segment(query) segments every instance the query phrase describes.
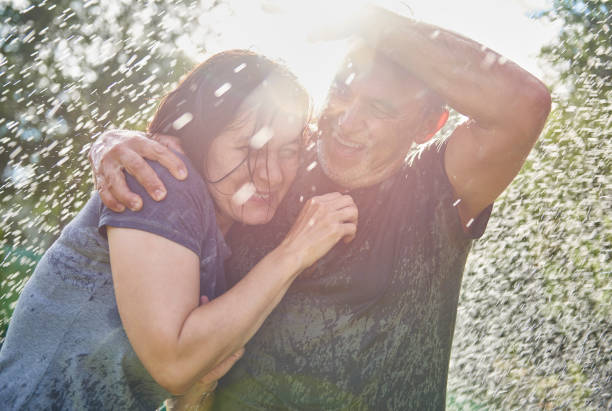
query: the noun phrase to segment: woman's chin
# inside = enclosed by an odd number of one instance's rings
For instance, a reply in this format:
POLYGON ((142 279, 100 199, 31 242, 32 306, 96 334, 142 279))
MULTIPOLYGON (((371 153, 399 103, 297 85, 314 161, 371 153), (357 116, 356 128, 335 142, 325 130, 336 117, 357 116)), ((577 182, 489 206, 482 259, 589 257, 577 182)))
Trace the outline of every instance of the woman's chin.
POLYGON ((260 209, 258 206, 257 209, 250 209, 250 207, 243 211, 241 218, 238 220, 242 223, 248 225, 260 225, 269 223, 273 217, 276 209, 271 209, 269 206, 264 209, 260 209))

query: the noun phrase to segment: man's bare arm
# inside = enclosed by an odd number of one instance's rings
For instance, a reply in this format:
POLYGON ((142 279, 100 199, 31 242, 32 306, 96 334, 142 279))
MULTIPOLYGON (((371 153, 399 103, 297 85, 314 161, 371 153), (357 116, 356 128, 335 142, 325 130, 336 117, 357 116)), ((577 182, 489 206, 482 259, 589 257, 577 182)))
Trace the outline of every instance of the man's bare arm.
POLYGON ((368 17, 361 30, 366 40, 375 43, 376 47, 425 83, 452 107, 469 118, 467 122, 457 127, 449 139, 445 155, 446 172, 460 202, 458 206, 461 219, 465 225, 498 197, 517 174, 540 133, 550 110, 551 100, 547 88, 537 79, 514 63, 476 42, 453 32, 431 25, 411 20, 379 8, 371 8, 368 17))
POLYGON ((169 170, 174 177, 181 180, 187 177, 187 173, 184 163, 169 148, 182 152, 178 139, 171 136, 158 135, 150 138, 140 131, 120 130, 111 130, 102 134, 93 144, 89 153, 89 158, 92 168, 96 187, 104 204, 114 211, 121 212, 127 207, 133 210, 139 210, 142 206, 142 199, 130 190, 125 182, 124 169, 136 178, 154 200, 158 201, 164 198, 166 194, 166 188, 151 167, 144 161, 143 157, 157 161, 169 170))

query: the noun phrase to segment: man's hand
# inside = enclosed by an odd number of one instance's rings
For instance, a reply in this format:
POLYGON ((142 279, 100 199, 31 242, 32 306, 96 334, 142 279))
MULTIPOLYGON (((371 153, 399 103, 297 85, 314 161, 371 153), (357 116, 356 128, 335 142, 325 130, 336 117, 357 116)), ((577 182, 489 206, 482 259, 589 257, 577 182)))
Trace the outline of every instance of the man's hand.
POLYGON ((113 211, 120 212, 124 211, 126 206, 133 211, 139 210, 142 206, 142 199, 128 188, 123 171, 125 170, 136 178, 154 200, 159 201, 166 196, 166 188, 156 174, 143 158, 157 161, 166 168, 176 179, 183 180, 188 176, 184 163, 169 148, 182 152, 178 139, 172 136, 158 135, 149 138, 142 132, 126 130, 112 130, 104 133, 93 143, 89 153, 89 159, 92 166, 95 185, 100 194, 102 202, 113 211))
POLYGON ((368 20, 369 15, 378 8, 378 7, 362 1, 352 3, 350 6, 344 7, 341 15, 328 13, 323 9, 321 14, 322 18, 313 21, 308 34, 308 40, 312 42, 329 41, 334 41, 347 38, 355 35, 359 36, 363 27, 368 20))

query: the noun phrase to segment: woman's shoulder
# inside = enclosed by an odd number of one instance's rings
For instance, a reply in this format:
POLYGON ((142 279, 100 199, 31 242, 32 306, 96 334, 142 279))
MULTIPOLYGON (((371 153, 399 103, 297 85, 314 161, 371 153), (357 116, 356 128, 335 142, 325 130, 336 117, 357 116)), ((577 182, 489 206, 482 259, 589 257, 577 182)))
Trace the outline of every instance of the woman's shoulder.
POLYGON ((161 236, 185 246, 193 251, 201 257, 203 256, 202 239, 215 236, 218 229, 216 224, 214 204, 203 179, 186 157, 179 154, 180 158, 184 161, 188 172, 188 177, 183 180, 175 179, 165 167, 154 161, 146 160, 150 166, 165 186, 167 192, 165 197, 160 202, 151 198, 143 186, 132 176, 126 173, 126 182, 130 190, 142 198, 142 206, 140 210, 134 211, 127 209, 120 213, 115 212, 102 205, 98 227, 100 231, 104 236, 107 226, 136 229, 149 232, 161 236))
POLYGON ((183 180, 178 180, 162 165, 156 161, 150 160, 146 160, 150 166, 158 176, 166 188, 166 195, 164 199, 158 202, 152 199, 141 184, 133 177, 126 173, 126 180, 128 187, 142 198, 143 202, 143 210, 148 207, 159 208, 160 206, 176 208, 197 206, 203 212, 207 213, 214 212, 214 204, 205 182, 198 170, 186 156, 180 153, 175 152, 178 157, 184 162, 188 173, 187 177, 183 180))

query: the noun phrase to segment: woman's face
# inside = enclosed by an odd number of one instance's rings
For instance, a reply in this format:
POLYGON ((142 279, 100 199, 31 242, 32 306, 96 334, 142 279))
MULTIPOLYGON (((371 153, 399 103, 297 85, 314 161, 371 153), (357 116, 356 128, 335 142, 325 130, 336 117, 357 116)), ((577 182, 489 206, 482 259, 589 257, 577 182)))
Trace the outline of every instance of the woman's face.
POLYGON ((234 123, 212 141, 207 154, 206 169, 209 190, 217 206, 217 219, 222 230, 229 228, 232 222, 237 221, 251 225, 264 224, 270 221, 295 178, 299 163, 300 150, 305 119, 304 108, 294 101, 287 101, 285 105, 275 101, 275 106, 280 107, 275 113, 273 119, 261 127, 257 126, 259 104, 272 104, 255 91, 243 104, 234 123))

